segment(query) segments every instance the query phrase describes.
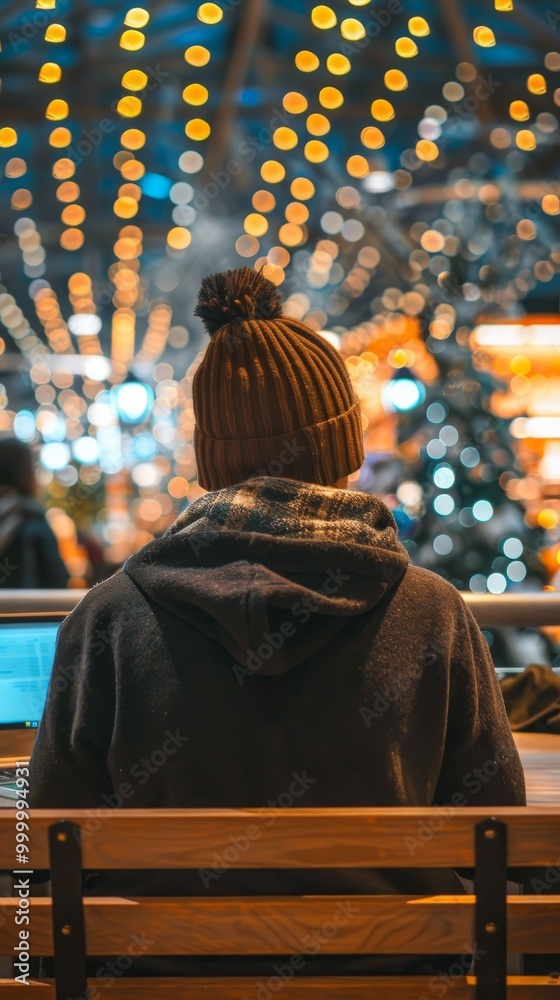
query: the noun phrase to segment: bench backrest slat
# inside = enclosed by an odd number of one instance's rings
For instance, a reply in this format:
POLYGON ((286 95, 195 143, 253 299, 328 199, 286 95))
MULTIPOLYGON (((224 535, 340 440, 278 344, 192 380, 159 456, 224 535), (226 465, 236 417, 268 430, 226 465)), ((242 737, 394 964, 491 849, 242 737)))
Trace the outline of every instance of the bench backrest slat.
MULTIPOLYGON (((155 868, 239 868, 344 868, 376 867, 395 868, 472 867, 474 863, 474 827, 480 820, 493 816, 508 824, 508 859, 511 866, 560 866, 560 807, 476 809, 405 809, 155 810, 39 810, 30 812, 30 862, 35 869, 49 867, 48 827, 62 817, 80 825, 82 832, 83 867, 104 869, 155 868)), ((13 869, 15 857, 15 813, 11 810, 0 811, 0 867, 13 869)))
MULTIPOLYGON (((91 898, 84 900, 87 947, 89 955, 126 954, 141 931, 142 955, 287 955, 308 953, 318 941, 322 954, 435 954, 462 955, 468 944, 473 948, 474 897, 318 896, 312 897, 229 898, 151 898, 117 899, 91 898)), ((557 949, 560 920, 560 896, 547 898, 512 896, 508 904, 508 943, 510 953, 553 953, 557 949)), ((31 902, 31 950, 36 956, 53 954, 52 911, 50 899, 40 898, 31 902)), ((8 918, 0 928, 0 954, 11 955, 18 940, 18 929, 13 918, 19 902, 4 903, 4 914, 8 918)))
MULTIPOLYGON (((265 1000, 268 996, 267 978, 229 977, 225 979, 207 978, 150 978, 146 979, 134 978, 129 979, 115 978, 111 981, 110 1000, 246 1000, 265 1000)), ((433 983, 430 989, 430 977, 342 977, 314 978, 295 975, 282 981, 281 998, 286 992, 291 1000, 371 1000, 376 997, 382 1000, 418 1000, 423 997, 434 997, 433 983)), ((21 1000, 30 991, 34 993, 37 1000, 55 1000, 55 987, 46 983, 31 982, 29 986, 19 986, 12 981, 0 980, 0 997, 4 1000, 21 1000)), ((514 982, 509 988, 513 1000, 548 1000, 544 991, 549 979, 532 977, 531 986, 522 988, 514 982)), ((447 986, 446 1000, 475 1000, 475 987, 473 981, 456 980, 447 986)), ((90 979, 92 994, 96 998, 96 989, 100 992, 100 980, 90 979)), ((271 996, 277 995, 270 989, 271 996)))

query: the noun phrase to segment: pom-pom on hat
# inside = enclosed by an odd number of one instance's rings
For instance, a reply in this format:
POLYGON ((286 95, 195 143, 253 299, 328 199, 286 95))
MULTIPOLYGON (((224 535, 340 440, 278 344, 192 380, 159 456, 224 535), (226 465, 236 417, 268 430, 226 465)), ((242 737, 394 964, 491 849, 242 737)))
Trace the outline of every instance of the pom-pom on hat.
POLYGON ((295 319, 282 314, 280 295, 275 285, 261 273, 246 267, 209 276, 203 280, 195 314, 203 320, 211 340, 192 381, 195 424, 194 445, 200 485, 206 490, 217 490, 257 475, 281 476, 329 486, 360 468, 364 458, 360 410, 344 364, 337 350, 323 337, 295 319))

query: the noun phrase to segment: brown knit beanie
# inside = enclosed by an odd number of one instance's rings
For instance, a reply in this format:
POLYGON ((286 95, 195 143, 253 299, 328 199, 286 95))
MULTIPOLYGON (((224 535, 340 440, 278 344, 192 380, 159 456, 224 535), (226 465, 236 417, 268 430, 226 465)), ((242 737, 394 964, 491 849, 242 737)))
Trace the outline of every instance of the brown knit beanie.
POLYGON ((295 319, 282 315, 280 294, 274 284, 257 271, 247 267, 210 276, 203 280, 195 314, 201 317, 212 340, 194 376, 193 391, 195 422, 194 446, 200 485, 211 492, 243 481, 255 475, 281 476, 328 486, 359 469, 364 459, 361 414, 344 364, 337 350, 324 338, 295 319))

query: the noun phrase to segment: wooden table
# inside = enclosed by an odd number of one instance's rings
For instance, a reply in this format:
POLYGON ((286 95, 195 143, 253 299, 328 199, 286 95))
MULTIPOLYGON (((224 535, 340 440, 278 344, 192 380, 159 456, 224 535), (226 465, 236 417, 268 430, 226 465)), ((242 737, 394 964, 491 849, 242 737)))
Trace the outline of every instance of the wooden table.
POLYGON ((531 733, 515 733, 514 737, 522 762, 525 774, 528 804, 533 805, 560 804, 560 735, 537 734, 531 733))
MULTIPOLYGON (((526 781, 528 804, 533 805, 560 804, 560 735, 553 735, 526 733, 515 733, 514 737, 524 768, 526 781)), ((16 758, 0 757, 0 766, 15 763, 16 758)), ((0 800, 0 807, 8 808, 12 807, 10 800, 0 800)))

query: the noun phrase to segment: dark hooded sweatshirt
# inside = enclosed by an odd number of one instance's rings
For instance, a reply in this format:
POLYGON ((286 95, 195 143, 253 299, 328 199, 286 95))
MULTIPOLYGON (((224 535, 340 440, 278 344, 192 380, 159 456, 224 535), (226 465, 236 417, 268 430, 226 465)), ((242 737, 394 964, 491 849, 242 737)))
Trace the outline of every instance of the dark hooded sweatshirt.
MULTIPOLYGON (((88 594, 62 626, 47 703, 32 756, 30 781, 33 807, 293 807, 335 806, 524 805, 524 780, 487 644, 458 592, 438 576, 410 565, 388 507, 371 495, 263 476, 200 498, 181 515, 164 536, 129 559, 123 571, 88 594)), ((455 892, 459 886, 453 873, 223 871, 217 858, 216 871, 181 875, 181 890, 190 893, 455 892)), ((156 874, 140 883, 134 873, 121 875, 109 890, 142 893, 178 892, 178 878, 156 874)), ((215 972, 220 964, 214 959, 186 968, 215 972)), ((321 959, 326 970, 343 973, 349 966, 321 959)), ((373 972, 376 962, 369 959, 350 968, 373 972)), ((104 881, 94 891, 109 892, 104 881)))

